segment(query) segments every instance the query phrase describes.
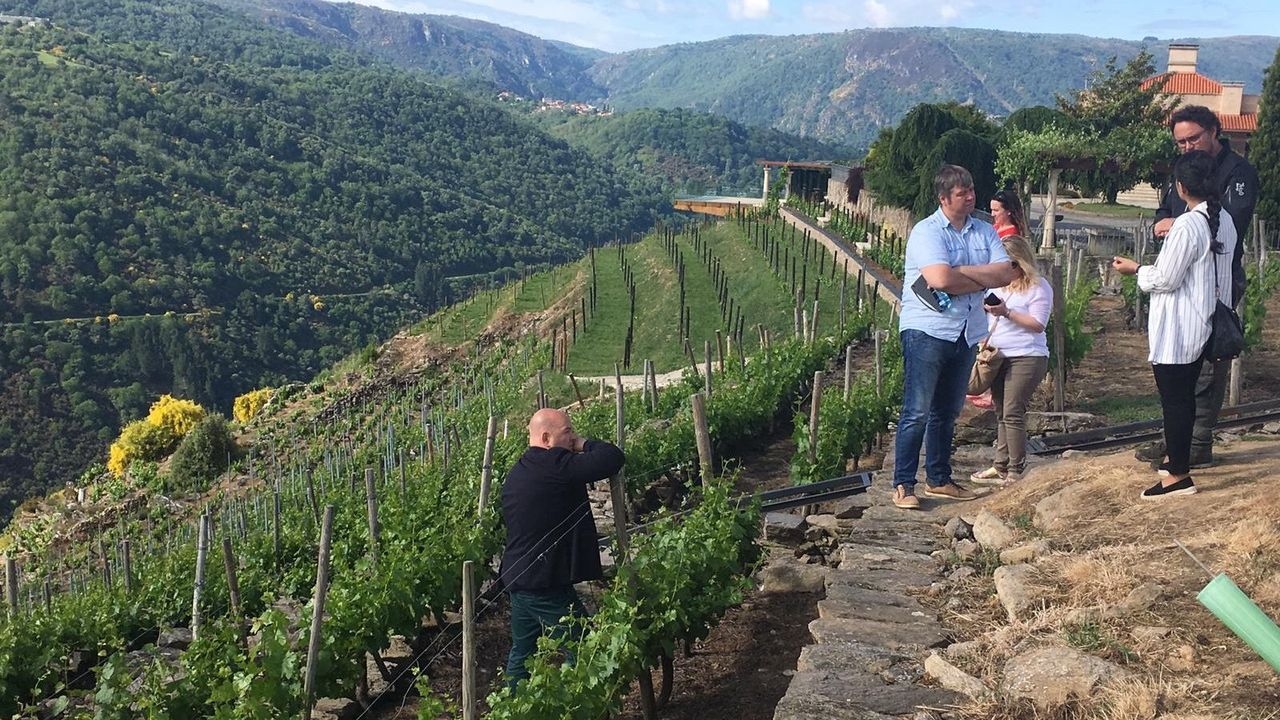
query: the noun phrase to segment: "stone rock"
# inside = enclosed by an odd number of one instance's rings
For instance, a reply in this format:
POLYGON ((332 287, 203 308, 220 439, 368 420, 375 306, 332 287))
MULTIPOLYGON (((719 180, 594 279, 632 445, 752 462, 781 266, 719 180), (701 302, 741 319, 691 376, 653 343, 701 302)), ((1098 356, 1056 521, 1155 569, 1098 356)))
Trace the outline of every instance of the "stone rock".
POLYGON ((1231 433, 1221 433, 1217 435, 1218 441, 1224 444, 1230 444, 1238 442, 1242 439, 1239 434, 1231 433))
POLYGON ((951 571, 948 575, 948 579, 953 582, 959 582, 976 575, 976 571, 973 567, 966 565, 962 565, 951 571))
POLYGON ((1049 555, 1050 547, 1047 541, 1037 540, 1003 550, 1000 554, 1000 560, 1003 565, 1013 565, 1029 563, 1036 559, 1049 555))
POLYGON ((799 540, 803 538, 806 522, 802 516, 781 512, 769 512, 765 514, 764 527, 766 537, 775 540, 799 540))
POLYGON ((981 651, 981 644, 977 641, 972 640, 954 643, 944 648, 943 653, 946 658, 951 659, 968 656, 975 656, 981 651))
POLYGON ((968 445, 976 445, 988 447, 996 441, 997 431, 993 428, 983 428, 957 424, 955 427, 953 445, 957 447, 968 445))
POLYGON ((804 530, 804 537, 806 541, 815 542, 828 538, 830 532, 826 528, 810 526, 804 530))
POLYGON ((956 541, 952 547, 957 556, 963 560, 969 560, 978 555, 981 549, 978 543, 972 540, 965 539, 956 541))
POLYGON ((841 642, 862 642, 894 650, 916 651, 943 645, 947 640, 938 622, 901 623, 855 618, 818 618, 809 623, 809 630, 816 643, 841 642))
POLYGON ((1000 566, 995 570, 994 579, 997 595, 1011 620, 1023 619, 1041 602, 1042 594, 1034 582, 1038 574, 1034 567, 1029 565, 1000 566))
POLYGON ((1130 592, 1115 608, 1116 614, 1131 614, 1147 610, 1163 596, 1165 592, 1164 586, 1154 583, 1144 583, 1130 592))
POLYGON ((806 516, 804 521, 811 527, 820 528, 833 534, 837 534, 841 528, 837 517, 833 514, 818 514, 806 516))
POLYGON ((311 717, 314 720, 354 720, 360 714, 361 710, 359 703, 352 699, 344 698, 325 698, 316 701, 311 717))
POLYGON ((1280 421, 1272 421, 1262 425, 1261 432, 1269 434, 1280 434, 1280 421))
POLYGON ((924 664, 925 673, 936 680, 942 687, 955 691, 973 699, 978 699, 987 694, 987 689, 980 680, 956 667, 936 653, 932 653, 925 659, 924 664))
POLYGON ((767 566, 758 574, 762 593, 821 592, 824 588, 829 569, 820 565, 800 565, 790 561, 781 561, 767 566))
POLYGON ((1064 624, 1069 625, 1076 625, 1095 624, 1107 617, 1108 613, 1106 609, 1100 606, 1091 606, 1087 607, 1080 607, 1071 609, 1064 619, 1064 624))
POLYGON ((1068 518, 1080 508, 1095 500, 1094 490, 1085 484, 1081 483, 1067 486, 1052 495, 1045 497, 1036 504, 1033 519, 1034 525, 1042 530, 1051 532, 1066 529, 1069 524, 1068 518))
POLYGON ((841 563, 849 562, 851 564, 860 562, 872 564, 878 567, 888 567, 902 569, 909 569, 916 572, 927 573, 935 571, 939 562, 931 556, 892 547, 852 542, 840 544, 840 553, 841 563))
POLYGON ((861 518, 865 510, 872 505, 872 500, 865 492, 856 495, 833 501, 830 506, 833 514, 837 519, 848 520, 861 518))
POLYGON ((887 622, 909 623, 936 622, 936 616, 926 610, 914 599, 906 595, 871 590, 849 586, 836 585, 829 588, 826 597, 818 602, 818 617, 825 618, 863 619, 887 622))
POLYGON ((983 510, 978 515, 973 525, 973 533, 975 540, 985 548, 993 550, 1000 550, 1011 545, 1017 534, 997 516, 989 511, 983 510))
POLYGON ((172 648, 180 650, 187 650, 193 641, 191 629, 186 628, 176 627, 160 631, 156 646, 163 648, 172 648))
POLYGON ((1075 449, 1070 449, 1062 452, 1060 457, 1064 459, 1070 459, 1078 457, 1082 457, 1087 454, 1083 451, 1075 449))
POLYGON ((827 579, 827 588, 836 585, 847 585, 898 593, 929 586, 938 578, 935 572, 923 573, 908 569, 898 569, 880 566, 861 559, 854 563, 847 559, 840 564, 838 569, 831 571, 827 579))
POLYGON ((1137 626, 1132 631, 1132 637, 1138 642, 1143 642, 1152 643, 1157 642, 1165 638, 1172 632, 1171 628, 1162 626, 1137 626))
POLYGON ((944 527, 944 533, 946 537, 958 540, 973 539, 973 526, 961 517, 957 516, 950 519, 944 527))
POLYGON ((980 409, 966 403, 957 422, 957 429, 961 426, 994 430, 998 427, 998 421, 994 409, 980 409))
POLYGON ((1117 665, 1069 647, 1053 646, 1034 649, 1017 655, 1006 662, 1000 689, 1005 695, 1029 700, 1041 710, 1056 708, 1073 698, 1087 699, 1099 685, 1122 677, 1128 673, 1117 665))
POLYGON ((1086 413, 1072 412, 1059 413, 1051 412, 1026 412, 1027 431, 1029 435, 1041 435, 1062 433, 1063 429, 1063 420, 1066 420, 1067 432, 1071 432, 1104 426, 1105 422, 1098 416, 1086 413))
POLYGON ((793 553, 795 557, 799 558, 806 555, 818 555, 822 554, 822 550, 815 542, 809 541, 798 546, 793 553))

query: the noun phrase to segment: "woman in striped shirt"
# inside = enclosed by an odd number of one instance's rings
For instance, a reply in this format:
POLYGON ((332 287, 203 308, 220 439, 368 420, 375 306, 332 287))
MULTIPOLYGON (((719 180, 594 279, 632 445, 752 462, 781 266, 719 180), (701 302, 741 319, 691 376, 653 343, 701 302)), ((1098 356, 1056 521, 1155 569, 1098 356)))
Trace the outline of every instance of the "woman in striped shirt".
POLYGON ((1161 401, 1168 460, 1162 469, 1169 473, 1141 494, 1144 500, 1196 493, 1196 487, 1189 473, 1189 455, 1195 411, 1194 393, 1217 299, 1230 305, 1231 279, 1231 260, 1237 238, 1230 216, 1221 207, 1219 193, 1215 186, 1216 165, 1213 157, 1201 150, 1180 155, 1174 169, 1175 188, 1190 210, 1176 219, 1153 265, 1140 266, 1131 259, 1116 257, 1112 264, 1121 274, 1136 274, 1139 288, 1151 295, 1148 325, 1149 356, 1161 401))

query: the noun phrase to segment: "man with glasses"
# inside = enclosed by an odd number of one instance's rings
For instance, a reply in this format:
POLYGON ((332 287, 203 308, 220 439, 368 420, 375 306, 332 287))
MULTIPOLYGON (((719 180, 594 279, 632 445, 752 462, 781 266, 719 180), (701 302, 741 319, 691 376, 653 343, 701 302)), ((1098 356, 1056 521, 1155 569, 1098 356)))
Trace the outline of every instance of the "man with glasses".
MULTIPOLYGON (((1216 182, 1221 191, 1221 205, 1232 217, 1238 240, 1232 260, 1232 301, 1237 307, 1245 295, 1245 273, 1243 265, 1243 240, 1252 220, 1259 184, 1257 172, 1246 159, 1232 151, 1227 140, 1219 137, 1221 126, 1217 115, 1207 107, 1193 105, 1180 108, 1170 116, 1168 124, 1179 152, 1183 154, 1196 150, 1204 151, 1217 159, 1216 182)), ((1196 386, 1196 413, 1191 452, 1191 468, 1204 468, 1212 465, 1213 434, 1224 399, 1228 379, 1229 361, 1204 362, 1196 386)), ((1187 207, 1171 183, 1156 214, 1154 233, 1157 238, 1163 238, 1173 225, 1174 219, 1187 211, 1187 207)), ((1137 450, 1136 457, 1146 462, 1159 463, 1165 455, 1165 445, 1160 441, 1137 450)))

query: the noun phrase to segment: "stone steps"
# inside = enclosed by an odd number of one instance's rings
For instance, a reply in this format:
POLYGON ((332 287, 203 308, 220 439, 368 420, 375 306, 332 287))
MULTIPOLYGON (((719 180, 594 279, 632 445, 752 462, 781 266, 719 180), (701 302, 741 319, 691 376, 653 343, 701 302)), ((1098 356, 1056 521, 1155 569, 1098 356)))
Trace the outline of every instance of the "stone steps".
POLYGON ((826 571, 824 599, 818 602, 818 617, 808 625, 814 643, 803 649, 787 692, 775 709, 774 720, 884 720, 937 718, 936 709, 963 703, 967 698, 950 690, 922 683, 925 659, 933 649, 946 645, 950 638, 936 616, 911 595, 941 579, 939 564, 929 553, 941 547, 937 537, 943 517, 941 513, 901 511, 891 505, 888 492, 869 492, 869 506, 847 531, 843 531, 837 553, 839 565, 826 571))

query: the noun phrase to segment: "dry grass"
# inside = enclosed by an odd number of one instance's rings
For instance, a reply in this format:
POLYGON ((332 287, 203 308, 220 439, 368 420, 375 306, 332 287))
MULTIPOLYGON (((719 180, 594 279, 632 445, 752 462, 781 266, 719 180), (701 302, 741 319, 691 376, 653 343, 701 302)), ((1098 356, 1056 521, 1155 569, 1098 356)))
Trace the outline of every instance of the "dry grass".
POLYGON ((1036 562, 1049 589, 1044 609, 1021 621, 1008 622, 993 595, 990 578, 972 578, 953 591, 964 603, 943 616, 957 637, 976 640, 979 650, 956 663, 997 688, 1006 660, 1030 648, 1065 642, 1125 666, 1130 676, 1100 690, 1089 700, 1074 700, 1061 707, 1036 709, 1025 703, 998 698, 964 708, 962 717, 1007 720, 1141 720, 1168 719, 1280 720, 1280 677, 1194 599, 1209 577, 1173 543, 1178 539, 1214 572, 1225 572, 1272 617, 1280 616, 1280 503, 1259 501, 1269 496, 1271 479, 1280 471, 1280 442, 1240 442, 1220 450, 1221 466, 1196 474, 1199 495, 1157 503, 1143 503, 1137 496, 1155 477, 1147 468, 1124 453, 1066 461, 1036 468, 1025 480, 982 501, 1013 526, 1015 517, 1034 514, 1037 503, 1070 486, 1076 495, 1059 524, 1041 531, 1056 552, 1036 562), (1159 600, 1129 612, 1115 611, 1136 587, 1152 583, 1162 586, 1159 600))

